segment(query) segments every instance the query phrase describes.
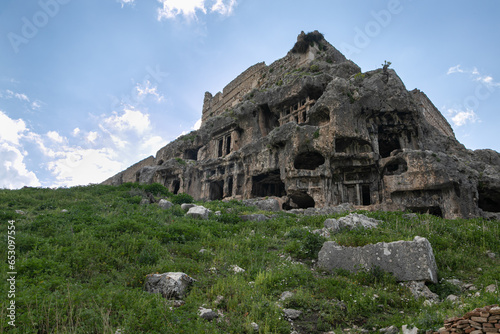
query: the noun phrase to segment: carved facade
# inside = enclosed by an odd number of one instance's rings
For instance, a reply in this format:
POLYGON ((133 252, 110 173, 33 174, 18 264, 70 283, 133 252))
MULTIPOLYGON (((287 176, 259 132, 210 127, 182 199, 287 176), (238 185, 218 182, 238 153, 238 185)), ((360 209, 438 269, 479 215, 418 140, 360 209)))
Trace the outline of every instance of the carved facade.
POLYGON ((323 39, 321 33, 300 34, 296 46, 307 39, 306 52, 303 47, 268 66, 263 63, 252 66, 215 96, 206 92, 202 115, 202 125, 200 129, 178 139, 159 150, 155 157, 137 164, 105 182, 109 184, 128 182, 162 183, 175 193, 185 192, 200 200, 241 199, 272 196, 280 199, 283 209, 332 206, 348 203, 369 209, 402 210, 434 214, 448 218, 485 216, 496 217, 500 211, 500 154, 491 150, 468 151, 455 139, 452 128, 423 92, 416 90, 409 92, 393 70, 381 69, 364 73, 323 39))

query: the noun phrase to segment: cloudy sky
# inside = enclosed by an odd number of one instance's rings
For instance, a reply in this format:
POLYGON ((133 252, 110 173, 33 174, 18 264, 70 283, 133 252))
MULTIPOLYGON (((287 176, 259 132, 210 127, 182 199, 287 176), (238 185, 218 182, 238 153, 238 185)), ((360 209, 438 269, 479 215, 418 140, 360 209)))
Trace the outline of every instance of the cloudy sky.
POLYGON ((98 183, 150 155, 172 140, 198 127, 205 90, 215 93, 248 67, 263 60, 268 64, 285 55, 292 47, 299 33, 320 30, 330 42, 365 71, 376 69, 387 59, 410 90, 417 88, 425 92, 452 125, 458 139, 469 149, 488 148, 500 151, 498 136, 500 96, 500 68, 497 63, 500 52, 500 2, 496 0, 473 1, 375 0, 357 1, 315 0, 302 1, 266 0, 1 0, 0 5, 0 188, 19 188, 25 186, 57 187, 98 183))

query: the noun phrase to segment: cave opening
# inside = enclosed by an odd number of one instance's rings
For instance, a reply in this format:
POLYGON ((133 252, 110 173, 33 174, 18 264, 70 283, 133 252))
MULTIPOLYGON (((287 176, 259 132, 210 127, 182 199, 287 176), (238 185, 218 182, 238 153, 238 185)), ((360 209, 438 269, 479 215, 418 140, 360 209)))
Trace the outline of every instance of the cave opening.
POLYGON ((485 187, 483 186, 478 188, 479 198, 478 204, 479 208, 487 212, 500 212, 500 190, 485 187))
POLYGON ((218 181, 214 181, 210 183, 209 194, 210 201, 211 200, 222 200, 223 198, 224 192, 224 183, 223 179, 218 181))
POLYGON ((399 139, 397 135, 393 133, 379 133, 378 143, 379 147, 379 153, 382 158, 384 158, 389 157, 392 151, 396 150, 401 149, 401 147, 399 139))
POLYGON ((301 209, 314 208, 315 206, 315 202, 314 200, 307 192, 303 191, 295 191, 289 195, 288 198, 287 202, 283 204, 283 209, 287 210, 294 209, 301 209))
POLYGON ((233 178, 231 175, 229 178, 228 176, 227 183, 227 197, 231 197, 233 194, 233 178))
POLYGON ((174 195, 178 194, 178 193, 180 189, 180 181, 178 180, 174 180, 172 184, 173 193, 174 195))
POLYGON ((189 149, 185 150, 184 155, 184 159, 189 160, 193 160, 197 161, 198 154, 199 148, 195 149, 189 149))
POLYGON ((408 165, 406 161, 406 160, 400 158, 398 159, 392 160, 388 163, 386 164, 385 168, 384 175, 390 175, 388 176, 395 175, 400 175, 408 171, 408 165))
POLYGON ((314 170, 325 163, 325 158, 319 152, 313 151, 311 152, 305 152, 298 154, 294 161, 294 168, 297 169, 314 170))
POLYGON ((407 208, 407 210, 414 213, 423 214, 428 214, 436 216, 441 218, 445 217, 443 215, 442 209, 438 206, 428 206, 426 207, 411 207, 407 208))
POLYGON ((371 205, 371 197, 370 186, 368 185, 362 185, 361 190, 362 204, 363 206, 367 206, 371 205))
POLYGON ((257 175, 252 177, 252 196, 257 197, 261 197, 272 196, 281 197, 286 195, 285 185, 281 179, 279 170, 275 170, 270 172, 257 175))

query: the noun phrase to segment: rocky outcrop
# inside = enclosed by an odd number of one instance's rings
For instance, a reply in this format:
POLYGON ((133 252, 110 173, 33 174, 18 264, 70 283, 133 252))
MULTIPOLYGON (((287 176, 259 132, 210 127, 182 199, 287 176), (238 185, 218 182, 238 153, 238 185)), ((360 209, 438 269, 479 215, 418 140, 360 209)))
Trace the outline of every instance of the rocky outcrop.
POLYGON ((340 246, 336 243, 331 241, 324 244, 318 255, 318 266, 327 270, 342 269, 354 272, 364 269, 372 269, 376 267, 393 274, 398 281, 425 281, 437 283, 437 268, 431 245, 427 239, 419 237, 415 237, 414 241, 400 241, 388 243, 383 242, 362 247, 346 247, 340 246))
POLYGON ((119 184, 123 182, 162 183, 174 193, 185 192, 200 200, 272 198, 285 210, 332 207, 347 204, 368 209, 401 210, 438 215, 447 218, 498 217, 500 212, 500 154, 490 150, 469 151, 457 141, 450 125, 424 93, 417 90, 408 91, 396 72, 388 67, 362 73, 360 68, 328 43, 320 33, 300 34, 294 48, 283 58, 269 65, 260 63, 251 67, 216 95, 206 93, 201 128, 179 138, 159 150, 154 158, 148 158, 104 182, 108 184, 119 184))

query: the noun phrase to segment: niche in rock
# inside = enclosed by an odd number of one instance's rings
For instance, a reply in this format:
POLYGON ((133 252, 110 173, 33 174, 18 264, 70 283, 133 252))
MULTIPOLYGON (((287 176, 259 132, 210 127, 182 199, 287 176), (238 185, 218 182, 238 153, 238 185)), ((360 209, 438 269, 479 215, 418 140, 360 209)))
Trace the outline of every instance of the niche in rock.
POLYGON ((172 183, 173 194, 175 195, 178 194, 178 193, 180 189, 180 181, 176 179, 176 181, 175 179, 172 183))
POLYGON ((312 152, 305 152, 298 154, 294 161, 294 168, 297 169, 314 170, 325 163, 325 158, 319 152, 315 151, 310 151, 312 152))
POLYGON ((188 149, 184 151, 184 159, 189 160, 197 160, 199 148, 195 148, 197 149, 188 149))
POLYGON ((297 208, 302 209, 311 208, 315 207, 315 202, 313 198, 308 194, 304 191, 295 191, 288 196, 288 201, 282 207, 286 210, 297 208))
POLYGON ((443 214, 442 209, 438 206, 430 206, 428 207, 410 207, 406 209, 409 211, 415 213, 424 214, 428 214, 443 218, 443 214))
POLYGON ((210 200, 221 200, 223 199, 224 189, 224 182, 225 181, 221 180, 219 181, 215 181, 210 183, 209 192, 209 196, 210 200))
POLYGON ((408 166, 407 162, 403 159, 399 158, 397 159, 392 160, 386 164, 384 171, 384 175, 400 175, 408 171, 408 166))
POLYGON ((318 106, 314 112, 311 110, 309 117, 310 117, 310 124, 316 126, 322 126, 328 124, 330 121, 330 109, 326 106, 321 105, 323 106, 318 106))
POLYGON ((277 116, 273 113, 271 111, 268 105, 264 104, 259 107, 259 115, 258 119, 260 131, 262 136, 264 137, 275 128, 279 126, 279 121, 277 116))
POLYGON ((335 141, 335 149, 337 153, 357 154, 362 153, 367 153, 372 152, 371 144, 367 141, 362 139, 356 138, 337 138, 335 141))
POLYGON ((496 189, 488 188, 481 185, 478 190, 479 195, 479 199, 478 204, 479 208, 487 212, 500 212, 500 190, 496 189))
POLYGON ((252 197, 261 197, 272 196, 281 197, 286 195, 285 186, 283 182, 280 177, 280 170, 275 170, 270 172, 257 175, 252 177, 252 197))
POLYGON ((396 150, 401 149, 400 141, 399 140, 399 136, 394 133, 379 132, 378 138, 379 152, 379 153, 382 158, 389 157, 392 151, 396 150))

